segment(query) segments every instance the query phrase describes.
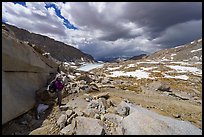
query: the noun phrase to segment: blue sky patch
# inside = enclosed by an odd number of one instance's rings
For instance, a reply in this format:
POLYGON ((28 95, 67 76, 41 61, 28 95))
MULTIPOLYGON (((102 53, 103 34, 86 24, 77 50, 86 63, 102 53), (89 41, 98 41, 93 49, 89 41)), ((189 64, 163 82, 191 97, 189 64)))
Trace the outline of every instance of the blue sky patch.
POLYGON ((12 2, 15 4, 19 4, 25 7, 26 7, 26 2, 12 2))
POLYGON ((61 11, 59 10, 55 4, 46 4, 45 8, 47 9, 53 7, 55 10, 56 15, 65 21, 63 23, 67 28, 76 30, 79 28, 77 28, 73 25, 65 18, 61 15, 61 11))

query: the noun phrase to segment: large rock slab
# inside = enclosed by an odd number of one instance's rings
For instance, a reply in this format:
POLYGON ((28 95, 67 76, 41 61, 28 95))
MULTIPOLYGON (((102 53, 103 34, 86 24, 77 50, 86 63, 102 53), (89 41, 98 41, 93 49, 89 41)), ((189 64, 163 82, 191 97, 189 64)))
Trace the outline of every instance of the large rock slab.
POLYGON ((105 133, 105 129, 104 131, 103 125, 99 124, 99 122, 102 122, 100 120, 86 117, 79 117, 81 116, 78 117, 74 120, 76 120, 76 135, 104 135, 105 133))
POLYGON ((73 120, 73 122, 65 127, 60 131, 60 135, 74 135, 75 131, 76 122, 73 120))
POLYGON ((52 125, 47 125, 36 129, 29 133, 29 135, 45 135, 49 134, 49 131, 52 127, 52 125))
POLYGON ((7 33, 3 31, 2 34, 2 70, 5 71, 12 71, 31 72, 42 72, 46 73, 51 71, 53 72, 56 70, 51 68, 53 68, 57 67, 57 64, 53 62, 51 64, 51 61, 33 49, 32 47, 25 43, 21 42, 8 34, 9 35, 4 34, 7 33), (50 65, 49 63, 50 61, 50 65))
POLYGON ((55 73, 57 69, 57 64, 51 61, 39 53, 30 46, 24 42, 17 40, 10 30, 2 29, 2 124, 3 124, 19 116, 34 107, 35 103, 35 91, 47 85, 47 81, 50 77, 50 73, 55 73))
POLYGON ((45 86, 48 75, 49 74, 27 73, 13 72, 11 73, 2 71, 2 124, 3 124, 23 114, 35 106, 35 92, 36 90, 41 88, 41 87, 45 86))
POLYGON ((130 106, 131 114, 126 117, 122 120, 122 124, 123 130, 125 135, 193 135, 195 134, 200 135, 202 134, 202 130, 196 127, 189 122, 179 120, 164 116, 161 115, 146 109, 139 106, 135 106, 132 104, 127 103, 127 106, 130 106))

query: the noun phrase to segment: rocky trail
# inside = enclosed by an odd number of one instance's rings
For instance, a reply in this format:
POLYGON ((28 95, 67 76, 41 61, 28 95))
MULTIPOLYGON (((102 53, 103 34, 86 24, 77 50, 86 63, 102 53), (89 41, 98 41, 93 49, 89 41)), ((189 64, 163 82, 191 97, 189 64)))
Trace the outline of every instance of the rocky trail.
POLYGON ((187 135, 194 134, 202 134, 202 102, 199 101, 200 93, 195 93, 194 97, 191 96, 182 92, 179 92, 169 85, 159 79, 156 80, 142 79, 135 81, 130 77, 108 77, 109 72, 104 72, 100 70, 104 68, 95 69, 89 72, 85 72, 73 69, 71 72, 69 67, 65 66, 61 70, 61 72, 64 76, 63 80, 65 81, 66 85, 62 93, 63 97, 62 102, 66 104, 65 106, 58 107, 56 103, 56 95, 45 91, 46 87, 38 90, 39 95, 45 100, 39 103, 49 105, 49 107, 40 114, 40 118, 36 120, 36 110, 37 106, 23 115, 5 124, 2 129, 3 134, 22 135, 28 134, 33 135, 47 134, 50 135, 80 135, 84 134, 91 135, 122 135, 135 134, 139 135, 150 134, 166 134, 170 135, 181 134, 187 135))

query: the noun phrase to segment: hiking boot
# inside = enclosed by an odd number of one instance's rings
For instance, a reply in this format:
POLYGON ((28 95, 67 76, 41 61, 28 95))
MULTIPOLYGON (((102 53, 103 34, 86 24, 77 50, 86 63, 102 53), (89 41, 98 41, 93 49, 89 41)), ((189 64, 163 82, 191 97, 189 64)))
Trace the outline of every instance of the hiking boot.
POLYGON ((67 104, 62 103, 58 105, 60 106, 58 107, 63 106, 67 104))

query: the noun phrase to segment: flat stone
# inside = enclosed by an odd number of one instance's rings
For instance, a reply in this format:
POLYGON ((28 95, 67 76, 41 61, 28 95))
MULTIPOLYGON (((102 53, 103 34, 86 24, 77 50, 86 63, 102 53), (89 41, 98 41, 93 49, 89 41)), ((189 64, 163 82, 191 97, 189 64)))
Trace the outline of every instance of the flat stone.
POLYGON ((106 99, 110 98, 109 97, 109 92, 105 92, 107 93, 101 93, 93 97, 95 99, 102 98, 102 97, 106 99))
POLYGON ((78 116, 82 116, 83 115, 83 111, 82 113, 79 109, 76 109, 75 112, 78 116))
POLYGON ((74 135, 75 131, 76 122, 73 120, 73 122, 65 127, 60 131, 60 135, 74 135))
POLYGON ((123 104, 124 101, 121 102, 123 103, 121 103, 117 106, 116 111, 119 115, 124 116, 125 116, 129 115, 130 107, 123 105, 124 103, 123 104))
POLYGON ((57 125, 61 128, 60 129, 64 128, 66 123, 67 117, 67 115, 66 114, 62 114, 58 119, 57 121, 57 125))
POLYGON ((74 113, 73 110, 68 110, 67 109, 66 114, 68 118, 74 113))
POLYGON ((67 119, 67 124, 70 124, 72 121, 77 115, 75 112, 73 115, 70 115, 72 116, 67 119))
POLYGON ((61 111, 66 111, 70 108, 69 107, 68 105, 64 105, 59 107, 61 111))
POLYGON ((104 131, 103 125, 100 124, 100 120, 91 118, 83 117, 77 117, 76 120, 77 124, 76 122, 76 135, 104 135, 105 133, 105 129, 104 131))

